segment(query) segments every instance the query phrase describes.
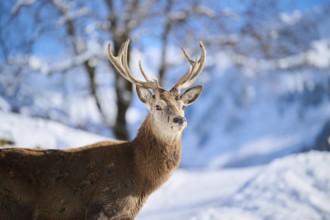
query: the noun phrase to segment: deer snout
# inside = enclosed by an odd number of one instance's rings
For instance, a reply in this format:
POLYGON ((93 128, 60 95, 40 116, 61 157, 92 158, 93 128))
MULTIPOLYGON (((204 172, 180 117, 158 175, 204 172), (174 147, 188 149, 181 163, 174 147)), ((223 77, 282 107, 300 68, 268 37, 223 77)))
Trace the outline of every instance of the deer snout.
POLYGON ((186 121, 186 119, 184 117, 178 116, 173 118, 173 122, 179 125, 183 125, 186 121))

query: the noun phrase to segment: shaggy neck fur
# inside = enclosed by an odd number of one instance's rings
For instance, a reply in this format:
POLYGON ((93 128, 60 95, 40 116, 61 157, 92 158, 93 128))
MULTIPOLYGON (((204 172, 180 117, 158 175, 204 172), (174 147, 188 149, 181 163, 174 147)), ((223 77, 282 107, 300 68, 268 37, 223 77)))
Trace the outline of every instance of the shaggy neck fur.
POLYGON ((136 143, 135 153, 135 157, 138 169, 144 172, 140 174, 140 175, 145 177, 146 185, 150 186, 151 190, 153 191, 159 187, 163 183, 168 179, 173 172, 175 168, 177 168, 180 162, 181 158, 181 137, 182 133, 181 131, 176 134, 162 134, 162 129, 156 128, 153 122, 152 116, 149 114, 140 128, 136 138, 132 141, 136 143))

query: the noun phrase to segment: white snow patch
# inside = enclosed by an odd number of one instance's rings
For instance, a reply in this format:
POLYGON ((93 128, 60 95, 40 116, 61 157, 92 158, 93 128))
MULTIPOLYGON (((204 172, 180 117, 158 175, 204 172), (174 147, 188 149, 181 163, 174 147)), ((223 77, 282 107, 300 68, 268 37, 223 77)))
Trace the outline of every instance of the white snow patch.
POLYGON ((0 138, 4 138, 7 140, 13 141, 16 144, 13 146, 32 148, 36 147, 47 148, 59 149, 71 147, 77 147, 93 143, 99 141, 103 140, 106 138, 96 135, 90 133, 69 128, 59 123, 51 121, 38 118, 31 118, 16 114, 10 113, 5 113, 0 111, 0 138))
POLYGON ((296 10, 292 13, 281 13, 280 17, 281 21, 287 24, 292 25, 296 24, 302 17, 302 13, 300 11, 296 10))

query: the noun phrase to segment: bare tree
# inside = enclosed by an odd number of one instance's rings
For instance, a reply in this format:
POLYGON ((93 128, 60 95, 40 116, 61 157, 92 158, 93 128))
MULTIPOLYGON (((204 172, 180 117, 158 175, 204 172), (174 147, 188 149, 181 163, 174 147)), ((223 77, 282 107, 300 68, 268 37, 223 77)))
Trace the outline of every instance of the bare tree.
MULTIPOLYGON (((74 54, 77 56, 83 52, 85 47, 86 49, 86 44, 81 38, 77 32, 75 22, 75 17, 66 16, 69 12, 70 8, 64 1, 60 0, 56 0, 52 1, 53 5, 59 10, 60 15, 64 17, 63 22, 66 27, 66 33, 69 38, 74 50, 74 54)), ((96 106, 106 126, 110 128, 111 127, 108 123, 108 121, 101 104, 98 93, 96 79, 95 80, 96 74, 96 67, 92 61, 93 57, 88 58, 90 59, 85 59, 82 64, 87 74, 89 79, 89 83, 90 93, 94 98, 96 106)), ((86 11, 82 14, 86 14, 89 13, 85 10, 86 11)))

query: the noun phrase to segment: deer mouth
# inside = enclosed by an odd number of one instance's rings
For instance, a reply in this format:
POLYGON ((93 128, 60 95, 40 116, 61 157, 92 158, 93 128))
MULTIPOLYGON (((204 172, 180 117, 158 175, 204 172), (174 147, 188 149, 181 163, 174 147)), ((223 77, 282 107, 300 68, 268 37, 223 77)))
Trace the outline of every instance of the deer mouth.
POLYGON ((176 123, 172 125, 171 124, 171 129, 174 130, 180 131, 184 129, 187 125, 187 123, 185 120, 184 122, 180 124, 176 123))

